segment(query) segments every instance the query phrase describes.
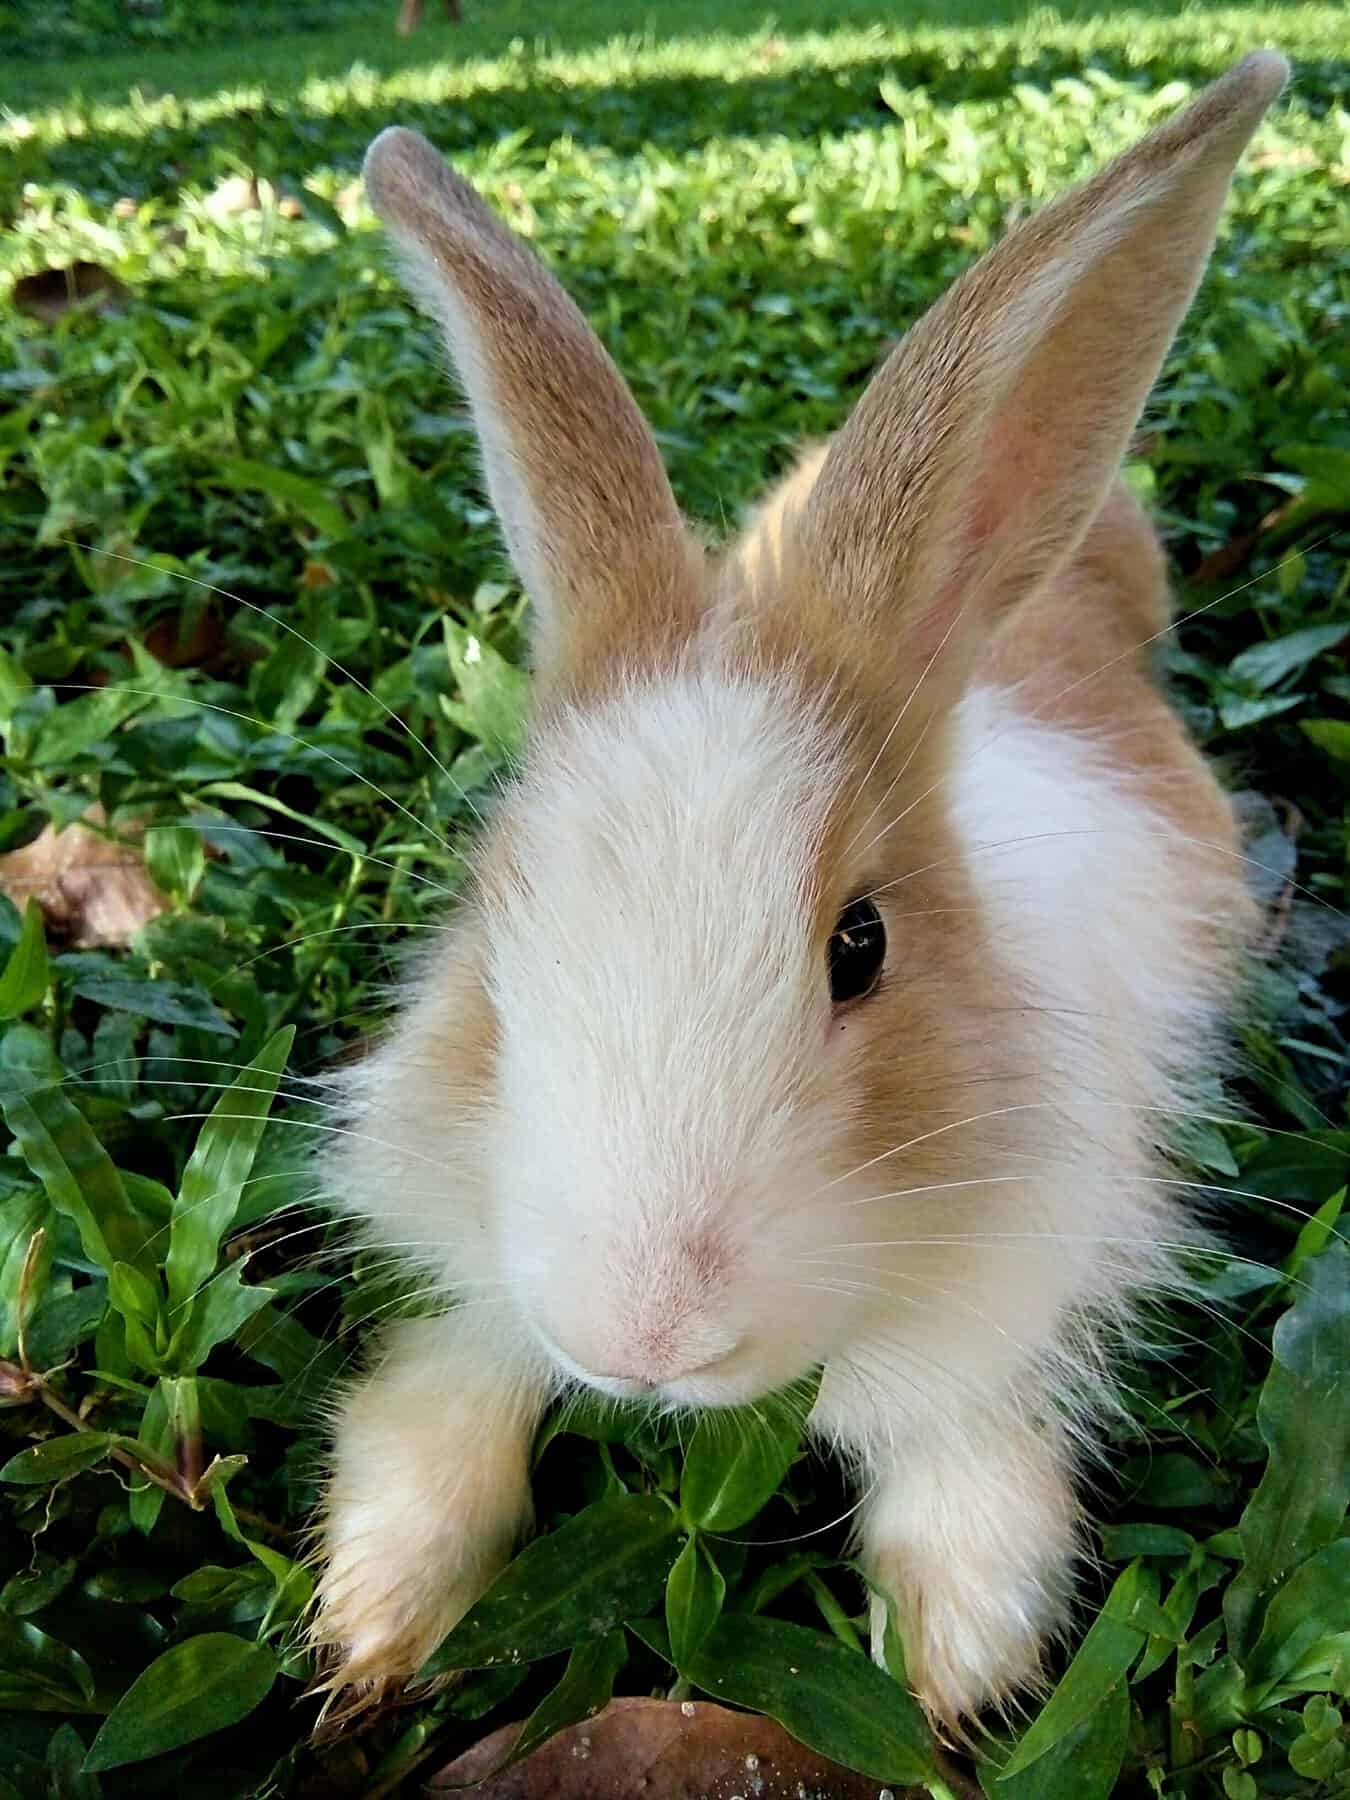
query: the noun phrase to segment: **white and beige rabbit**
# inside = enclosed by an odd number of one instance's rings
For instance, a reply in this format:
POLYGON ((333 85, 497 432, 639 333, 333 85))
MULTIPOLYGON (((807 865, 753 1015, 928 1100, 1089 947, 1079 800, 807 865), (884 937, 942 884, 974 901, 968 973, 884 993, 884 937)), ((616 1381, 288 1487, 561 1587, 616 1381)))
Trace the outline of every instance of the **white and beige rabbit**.
POLYGON ((1252 922, 1230 805, 1150 678, 1148 647, 1169 621, 1164 565, 1154 533, 1118 476, 1128 439, 1206 262, 1234 162, 1288 73, 1280 56, 1256 53, 1096 177, 1012 229, 897 345, 834 440, 807 457, 727 548, 710 551, 680 517, 651 434, 605 351, 555 280, 418 134, 393 128, 371 146, 365 180, 420 297, 442 323, 481 438, 487 485, 535 615, 535 711, 524 765, 478 848, 471 891, 348 1095, 352 1133, 327 1169, 335 1202, 465 1304, 387 1332, 372 1370, 341 1402, 325 1514, 315 1637, 349 1692, 405 1680, 494 1577, 530 1523, 530 1440, 546 1406, 575 1385, 686 1408, 747 1403, 824 1365, 812 1430, 856 1471, 862 1564, 899 1607, 911 1684, 935 1717, 953 1722, 1035 1678, 1045 1637, 1063 1622, 1080 1531, 1072 1481, 1078 1442, 1109 1393, 1098 1351, 1186 1234, 1159 1149, 1190 1072, 1209 1065, 1252 922))

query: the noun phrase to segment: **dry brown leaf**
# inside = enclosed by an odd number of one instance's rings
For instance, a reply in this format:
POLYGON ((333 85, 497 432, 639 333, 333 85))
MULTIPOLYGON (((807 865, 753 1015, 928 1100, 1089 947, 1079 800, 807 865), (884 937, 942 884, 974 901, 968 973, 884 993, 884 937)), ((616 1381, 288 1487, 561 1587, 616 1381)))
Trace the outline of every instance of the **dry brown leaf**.
POLYGON ((1308 168, 1318 166, 1317 154, 1308 146, 1275 146, 1252 155, 1249 166, 1259 170, 1287 167, 1292 168, 1308 168))
POLYGON ((189 621, 185 613, 166 614, 157 619, 145 634, 144 647, 162 664, 171 668, 197 666, 211 662, 219 656, 225 644, 225 634, 223 626, 212 610, 196 611, 189 621))
POLYGON ((19 310, 50 324, 80 304, 105 313, 120 310, 129 298, 129 289, 99 263, 78 261, 64 268, 48 268, 16 281, 12 291, 13 304, 19 310))
MULTIPOLYGON (((168 902, 147 874, 139 848, 131 842, 114 842, 75 822, 59 833, 49 824, 30 844, 0 857, 0 888, 21 911, 30 896, 37 899, 51 935, 74 948, 125 947, 137 930, 167 909, 168 902)), ((95 805, 85 816, 93 824, 104 824, 103 810, 95 805)))
POLYGON ((445 1793, 456 1788, 485 1800, 686 1800, 804 1800, 874 1800, 887 1791, 898 1800, 921 1800, 920 1789, 891 1788, 833 1763, 804 1747, 771 1719, 733 1711, 710 1702, 622 1698, 614 1701, 592 1720, 558 1735, 521 1763, 464 1790, 461 1785, 493 1769, 506 1754, 521 1727, 510 1725, 484 1738, 429 1781, 427 1793, 445 1793))

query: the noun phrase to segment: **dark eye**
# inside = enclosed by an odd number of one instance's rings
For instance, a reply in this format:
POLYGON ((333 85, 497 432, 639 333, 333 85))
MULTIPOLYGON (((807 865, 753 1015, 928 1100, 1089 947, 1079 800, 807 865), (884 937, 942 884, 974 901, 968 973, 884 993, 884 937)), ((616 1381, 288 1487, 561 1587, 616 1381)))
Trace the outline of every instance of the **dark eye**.
POLYGON ((878 980, 884 960, 886 945, 885 929, 879 913, 869 899, 861 898, 850 903, 841 913, 828 946, 828 967, 832 1000, 838 1005, 859 998, 870 992, 878 980))

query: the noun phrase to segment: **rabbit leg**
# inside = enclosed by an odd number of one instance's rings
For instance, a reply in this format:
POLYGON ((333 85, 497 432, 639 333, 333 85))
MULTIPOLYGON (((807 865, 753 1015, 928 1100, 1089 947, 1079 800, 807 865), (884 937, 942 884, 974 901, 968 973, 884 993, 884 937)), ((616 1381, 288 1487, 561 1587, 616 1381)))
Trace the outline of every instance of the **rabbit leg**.
MULTIPOLYGON (((1078 1516, 1067 1457, 1057 1430, 1023 1420, 1009 1407, 1007 1415, 934 1418, 917 1430, 912 1423, 870 1470, 874 1490, 863 1513, 860 1533, 863 1565, 876 1587, 896 1602, 909 1683, 933 1718, 952 1725, 1039 1679, 1044 1641, 1063 1623, 1076 1547, 1078 1516)), ((881 1661, 887 1604, 874 1594, 872 1612, 873 1655, 881 1661)))
POLYGON ((381 1692, 406 1681, 496 1576, 530 1521, 529 1457, 533 1432, 548 1393, 539 1373, 500 1337, 483 1332, 468 1309, 435 1319, 400 1322, 385 1338, 381 1362, 370 1377, 347 1395, 339 1413, 322 1529, 322 1562, 310 1639, 330 1660, 329 1688, 381 1692))

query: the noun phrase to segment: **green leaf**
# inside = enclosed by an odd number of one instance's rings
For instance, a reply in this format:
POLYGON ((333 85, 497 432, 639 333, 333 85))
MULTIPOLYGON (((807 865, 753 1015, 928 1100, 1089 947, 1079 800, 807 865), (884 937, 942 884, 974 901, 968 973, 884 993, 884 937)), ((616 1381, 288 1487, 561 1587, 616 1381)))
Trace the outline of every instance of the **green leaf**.
MULTIPOLYGON (((25 1268, 29 1267, 29 1286, 33 1285, 35 1273, 39 1280, 37 1293, 24 1296, 25 1305, 30 1309, 39 1297, 45 1269, 40 1266, 35 1271, 29 1263, 30 1246, 35 1235, 43 1226, 49 1215, 49 1204, 43 1189, 24 1185, 0 1203, 0 1354, 8 1358, 16 1353, 21 1323, 20 1300, 25 1268)), ((49 1261, 50 1249, 41 1262, 49 1261)))
POLYGON ((94 1705, 94 1678, 83 1656, 30 1623, 0 1611, 0 1710, 81 1713, 101 1710, 94 1705))
POLYGON ((46 994, 50 979, 41 908, 35 899, 30 898, 25 906, 20 937, 0 974, 0 1018, 16 1018, 38 1006, 46 994))
POLYGON ((0 1481, 23 1485, 44 1485, 68 1478, 103 1461, 116 1440, 115 1434, 103 1432, 72 1432, 67 1435, 50 1439, 19 1452, 0 1467, 0 1481))
POLYGON ((803 1744, 882 1783, 922 1783, 935 1773, 932 1742, 919 1709, 909 1693, 865 1655, 820 1632, 778 1620, 727 1612, 713 1626, 683 1671, 689 1680, 717 1700, 736 1704, 772 1716, 803 1744))
POLYGON ((1223 1496, 1223 1488, 1214 1471, 1195 1457, 1180 1452, 1164 1451, 1141 1458, 1141 1475, 1131 1497, 1136 1505, 1165 1508, 1196 1509, 1216 1504, 1223 1496))
POLYGON ((96 1776, 86 1773, 83 1768, 86 1751, 84 1743, 70 1724, 60 1726, 48 1744, 46 1762, 50 1779, 47 1800, 101 1800, 102 1788, 96 1776))
POLYGON ((988 1800, 1106 1800, 1114 1793, 1128 1744, 1131 1710, 1128 1684, 1122 1680, 1111 1686, 1083 1720, 1019 1775, 1006 1776, 995 1764, 983 1762, 978 1765, 979 1777, 988 1800))
MULTIPOLYGON (((147 1250, 145 1226, 132 1209, 119 1174, 83 1116, 54 1082, 31 1082, 7 1069, 0 1071, 0 1107, 29 1167, 42 1183, 53 1206, 77 1225, 86 1255, 110 1273, 116 1261, 127 1261, 148 1274, 154 1266, 147 1250)), ((15 1037, 32 1029, 21 1026, 10 1030, 15 1037)))
POLYGON ((668 1577, 666 1591, 666 1619, 671 1649, 671 1659, 681 1673, 721 1613, 726 1593, 725 1580, 696 1534, 690 1534, 668 1577))
POLYGON ((1269 1453, 1266 1468, 1238 1523, 1245 1563, 1225 1594, 1224 1609, 1235 1653, 1242 1658, 1256 1635, 1259 1598, 1313 1551, 1325 1544, 1341 1529, 1350 1497, 1350 1253, 1339 1239, 1304 1265, 1295 1300, 1274 1327, 1272 1362, 1258 1401, 1257 1423, 1269 1453))
POLYGON ((91 1281, 66 1293, 49 1293, 41 1300, 27 1328, 27 1345, 32 1366, 41 1370, 49 1370, 67 1359, 76 1348, 94 1333, 107 1311, 108 1301, 107 1286, 101 1281, 91 1281))
POLYGON ((157 1283, 127 1263, 117 1262, 109 1274, 109 1297, 114 1307, 129 1321, 135 1321, 152 1328, 161 1315, 161 1296, 157 1283))
POLYGON ((518 748, 523 732, 528 696, 528 679, 524 672, 510 663, 483 637, 447 618, 443 622, 447 652, 458 688, 458 701, 442 700, 444 711, 459 728, 497 754, 509 754, 518 748))
POLYGON ((476 1787, 526 1758, 557 1733, 596 1715, 611 1698, 615 1679, 627 1660, 627 1648, 622 1630, 616 1630, 582 1643, 572 1652, 560 1681, 539 1703, 526 1720, 506 1757, 485 1776, 475 1775, 469 1785, 476 1787))
POLYGON ((1337 760, 1350 761, 1350 722, 1330 719, 1309 719, 1300 721, 1301 730, 1315 746, 1337 760))
POLYGON ((163 1360, 166 1366, 188 1375, 198 1369, 216 1345, 234 1338, 245 1323, 277 1297, 274 1290, 263 1285, 249 1285, 244 1282, 242 1263, 230 1264, 203 1287, 186 1304, 185 1314, 172 1336, 163 1360))
POLYGON ((305 826, 319 837, 328 840, 352 855, 364 856, 367 848, 360 839, 331 822, 297 810, 277 797, 233 780, 226 780, 206 784, 197 790, 202 797, 225 798, 251 803, 305 826))
POLYGON ((740 1528, 756 1515, 777 1490, 800 1449, 801 1409, 779 1395, 754 1407, 704 1412, 697 1423, 686 1453, 680 1489, 681 1511, 689 1524, 710 1532, 727 1532, 740 1528))
POLYGON ((0 1609, 16 1617, 27 1617, 41 1612, 58 1598, 75 1578, 79 1567, 73 1558, 62 1560, 46 1557, 36 1550, 30 1566, 10 1577, 0 1589, 0 1609))
POLYGON ((1121 1574, 1060 1682, 1018 1744, 1003 1772, 1005 1780, 1021 1773, 1089 1719, 1115 1686, 1120 1685, 1159 1615, 1156 1577, 1140 1563, 1134 1563, 1121 1574))
MULTIPOLYGON (((99 691, 82 695, 59 706, 44 719, 34 735, 29 757, 35 766, 64 769, 91 750, 108 742, 121 725, 147 707, 148 696, 116 687, 108 687, 99 691)), ((89 830, 84 826, 74 824, 66 829, 89 830)), ((90 832, 91 837, 98 838, 98 833, 90 832)))
POLYGON ((123 971, 80 973, 71 984, 73 993, 98 1005, 135 1014, 139 1017, 168 1025, 186 1025, 231 1038, 238 1036, 237 1030, 199 987, 162 976, 154 979, 123 971))
POLYGON ((268 464, 239 457, 219 458, 208 480, 238 490, 263 492, 277 502, 283 511, 296 513, 328 537, 341 538, 348 529, 346 518, 340 506, 320 484, 290 471, 275 468, 268 464))
POLYGON ((1350 623, 1331 623, 1306 627, 1272 640, 1255 645, 1237 655, 1229 664, 1229 674, 1258 691, 1264 691, 1305 666, 1325 651, 1333 648, 1350 635, 1350 623))
MULTIPOLYGON (((166 1384, 162 1380, 154 1385, 145 1404, 137 1434, 137 1441, 156 1457, 171 1460, 174 1452, 173 1433, 168 1413, 166 1384)), ((163 1489, 143 1476, 132 1474, 129 1512, 132 1524, 141 1533, 148 1535, 157 1521, 166 1496, 163 1489)))
POLYGON ((0 649, 0 732, 7 733, 21 705, 33 693, 34 683, 19 661, 5 650, 0 649))
POLYGON ((174 1205, 166 1267, 171 1308, 183 1304, 215 1270, 221 1238, 231 1226, 264 1131, 275 1092, 294 1039, 294 1026, 277 1031, 220 1097, 200 1133, 174 1205))
POLYGON ((1103 1557, 1110 1562, 1124 1562, 1137 1557, 1172 1556, 1189 1556, 1196 1542, 1191 1534, 1176 1527, 1159 1524, 1128 1524, 1103 1528, 1101 1534, 1103 1557))
POLYGON ((208 1633, 187 1639, 164 1652, 136 1679, 103 1723, 87 1756, 85 1769, 98 1771, 142 1761, 235 1724, 254 1710, 270 1691, 279 1668, 270 1649, 225 1633, 208 1633))
POLYGON ((1305 1263, 1325 1250, 1336 1232, 1335 1228, 1345 1206, 1348 1191, 1343 1187, 1325 1201, 1301 1228, 1294 1247, 1285 1261, 1285 1272, 1290 1278, 1297 1277, 1305 1263))
POLYGON ((427 1677, 458 1669, 482 1667, 499 1662, 534 1661, 608 1632, 625 1621, 650 1611, 659 1596, 678 1551, 678 1518, 671 1508, 654 1496, 626 1494, 596 1502, 525 1548, 435 1651, 421 1673, 427 1677))
POLYGON ((158 888, 183 903, 191 902, 206 872, 205 842, 200 832, 184 826, 154 826, 147 829, 144 838, 144 853, 147 870, 158 888))
POLYGON ((1350 1538, 1341 1538, 1310 1557, 1282 1584, 1267 1607, 1261 1633, 1245 1664, 1250 1685, 1255 1689, 1279 1683, 1316 1646, 1324 1640, 1344 1631, 1350 1616, 1350 1538))

